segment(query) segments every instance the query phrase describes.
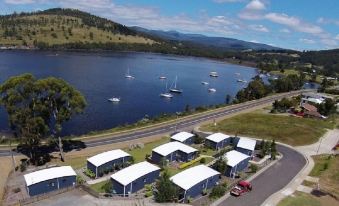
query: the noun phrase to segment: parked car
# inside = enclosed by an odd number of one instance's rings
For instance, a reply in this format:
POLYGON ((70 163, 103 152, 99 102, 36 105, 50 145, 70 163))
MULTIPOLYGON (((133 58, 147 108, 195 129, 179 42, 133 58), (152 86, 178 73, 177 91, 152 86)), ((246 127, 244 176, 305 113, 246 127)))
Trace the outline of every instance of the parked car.
POLYGON ((252 189, 252 185, 248 182, 244 181, 240 181, 236 186, 234 186, 230 192, 231 195, 238 196, 242 195, 243 193, 250 192, 252 189))

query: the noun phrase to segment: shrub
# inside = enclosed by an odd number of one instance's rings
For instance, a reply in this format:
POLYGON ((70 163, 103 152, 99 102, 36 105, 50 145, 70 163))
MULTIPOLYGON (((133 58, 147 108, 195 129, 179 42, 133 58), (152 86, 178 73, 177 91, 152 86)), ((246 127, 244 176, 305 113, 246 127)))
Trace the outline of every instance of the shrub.
POLYGON ((150 184, 147 184, 143 187, 147 190, 145 191, 152 191, 152 185, 150 184))
POLYGON ((202 158, 203 157, 199 157, 189 162, 181 164, 179 167, 179 169, 183 169, 192 165, 197 162, 199 162, 202 158))
POLYGON ((256 173, 258 169, 258 166, 254 164, 251 164, 250 167, 250 169, 252 173, 256 173))
POLYGON ((204 196, 207 195, 207 189, 204 189, 202 192, 203 197, 204 196))
POLYGON ((86 169, 84 172, 85 175, 93 179, 95 178, 95 174, 91 171, 92 170, 86 169))
POLYGON ((148 191, 145 193, 145 197, 149 197, 153 196, 153 192, 152 191, 148 191))
POLYGON ((105 174, 108 174, 109 172, 109 168, 105 168, 104 171, 105 174))
POLYGON ((27 167, 27 163, 26 162, 22 162, 20 165, 20 171, 22 172, 26 171, 27 167))
POLYGON ((187 202, 190 203, 194 202, 193 201, 193 198, 189 196, 187 198, 187 202))
POLYGON ((224 194, 225 196, 226 188, 220 185, 218 185, 214 187, 211 192, 209 196, 209 198, 214 199, 216 199, 223 196, 224 194))
POLYGON ((206 162, 206 158, 201 158, 200 162, 201 164, 205 164, 206 162))
POLYGON ((81 185, 81 184, 85 183, 85 181, 81 176, 77 175, 76 178, 76 180, 77 184, 81 185))
POLYGON ((113 187, 113 185, 111 181, 110 180, 108 181, 101 187, 103 191, 104 189, 105 193, 112 193, 113 187))

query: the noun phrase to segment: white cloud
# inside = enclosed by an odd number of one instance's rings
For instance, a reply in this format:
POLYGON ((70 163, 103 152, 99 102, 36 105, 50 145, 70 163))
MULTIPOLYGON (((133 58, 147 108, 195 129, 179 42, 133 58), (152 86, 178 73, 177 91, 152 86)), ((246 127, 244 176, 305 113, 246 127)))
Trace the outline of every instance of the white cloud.
POLYGON ((33 0, 5 0, 4 2, 8 4, 13 4, 17 5, 24 4, 31 4, 36 2, 33 0))
POLYGON ((301 21, 299 18, 295 17, 288 16, 287 14, 273 13, 269 13, 265 15, 265 17, 266 19, 272 22, 287 26, 295 30, 296 31, 313 34, 315 35, 324 33, 324 30, 320 27, 316 25, 314 25, 301 21))
POLYGON ((246 5, 245 9, 250 10, 265 10, 266 8, 265 4, 259 0, 252 0, 251 2, 246 5))
POLYGON ((285 28, 284 28, 279 31, 282 33, 291 33, 291 31, 289 29, 285 28))
POLYGON ((258 0, 251 0, 245 7, 238 15, 239 18, 249 20, 257 20, 262 19, 264 14, 263 13, 266 9, 266 7, 264 3, 262 1, 258 0))
POLYGON ((248 27, 252 30, 260 32, 269 32, 269 29, 262 25, 251 25, 248 27))
POLYGON ((338 26, 339 26, 339 20, 337 19, 330 19, 322 17, 320 17, 319 19, 318 17, 317 23, 322 24, 334 24, 338 26))
POLYGON ((300 42, 308 44, 314 44, 315 42, 315 41, 311 39, 302 38, 298 40, 300 41, 300 42))
POLYGON ((339 40, 339 34, 337 35, 336 35, 335 39, 338 40, 339 40))

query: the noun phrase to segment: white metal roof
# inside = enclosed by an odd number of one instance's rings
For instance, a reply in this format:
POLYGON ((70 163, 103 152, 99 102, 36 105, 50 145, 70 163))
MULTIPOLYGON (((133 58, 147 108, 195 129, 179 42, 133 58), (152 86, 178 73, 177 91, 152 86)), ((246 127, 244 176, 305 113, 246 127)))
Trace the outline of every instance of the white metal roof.
POLYGON ((174 152, 179 150, 183 152, 188 154, 196 151, 198 150, 194 148, 184 144, 183 143, 174 141, 175 142, 170 142, 159 146, 153 149, 153 151, 163 156, 166 156, 174 152))
POLYGON ((125 186, 139 178, 154 171, 159 170, 160 170, 160 168, 148 162, 144 161, 130 166, 119 171, 112 175, 111 174, 111 178, 115 180, 125 186))
POLYGON ((208 136, 205 138, 209 140, 217 143, 222 141, 228 138, 230 138, 230 136, 228 135, 226 135, 222 133, 215 133, 213 134, 208 136))
POLYGON ((199 165, 185 170, 171 177, 170 180, 182 189, 187 190, 202 181, 213 176, 220 174, 219 172, 204 165, 199 165))
POLYGON ((235 150, 233 150, 228 152, 222 157, 227 158, 227 165, 233 167, 238 164, 242 161, 248 158, 249 158, 249 156, 235 150))
POLYGON ((256 140, 251 139, 243 137, 240 137, 239 141, 238 142, 237 147, 238 147, 249 150, 254 151, 256 144, 256 140))
POLYGON ((188 139, 196 135, 194 135, 194 134, 186 132, 180 132, 176 134, 171 137, 171 139, 181 142, 183 142, 188 139))
POLYGON ((47 169, 45 169, 34 172, 24 175, 24 178, 26 182, 27 187, 28 186, 41 182, 52 179, 70 176, 76 176, 76 174, 74 170, 73 170, 71 166, 64 166, 60 167, 55 167, 47 169))
POLYGON ((124 151, 120 149, 118 149, 116 150, 109 151, 102 153, 101 153, 92 157, 88 158, 87 161, 88 161, 97 167, 102 165, 106 163, 114 160, 117 159, 124 157, 130 156, 130 154, 129 154, 124 151))

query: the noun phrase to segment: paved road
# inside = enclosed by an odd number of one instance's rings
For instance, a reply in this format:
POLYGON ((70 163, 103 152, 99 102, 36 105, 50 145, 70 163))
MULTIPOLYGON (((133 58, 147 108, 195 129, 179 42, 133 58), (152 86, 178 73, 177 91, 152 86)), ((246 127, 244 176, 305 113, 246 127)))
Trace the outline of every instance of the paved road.
MULTIPOLYGON (((176 126, 178 130, 192 126, 198 125, 209 120, 211 120, 232 114, 251 108, 269 103, 282 98, 285 97, 295 96, 296 95, 306 91, 307 90, 301 91, 294 91, 289 93, 285 93, 276 95, 253 101, 242 103, 243 104, 234 105, 212 112, 208 112, 203 115, 198 115, 194 117, 179 121, 175 123, 165 124, 164 126, 152 127, 148 129, 144 129, 138 130, 134 132, 129 132, 123 133, 119 135, 113 135, 103 139, 91 140, 85 142, 87 147, 92 147, 109 144, 136 139, 149 136, 165 134, 171 131, 173 131, 176 126)), ((9 156, 10 154, 9 150, 0 150, 0 156, 9 156)))
POLYGON ((253 186, 253 191, 244 195, 240 197, 235 197, 231 196, 221 203, 220 206, 259 206, 272 194, 280 190, 286 186, 306 164, 306 160, 304 156, 292 149, 278 144, 277 148, 279 152, 283 154, 283 158, 271 167, 265 171, 257 177, 251 182, 253 186))

